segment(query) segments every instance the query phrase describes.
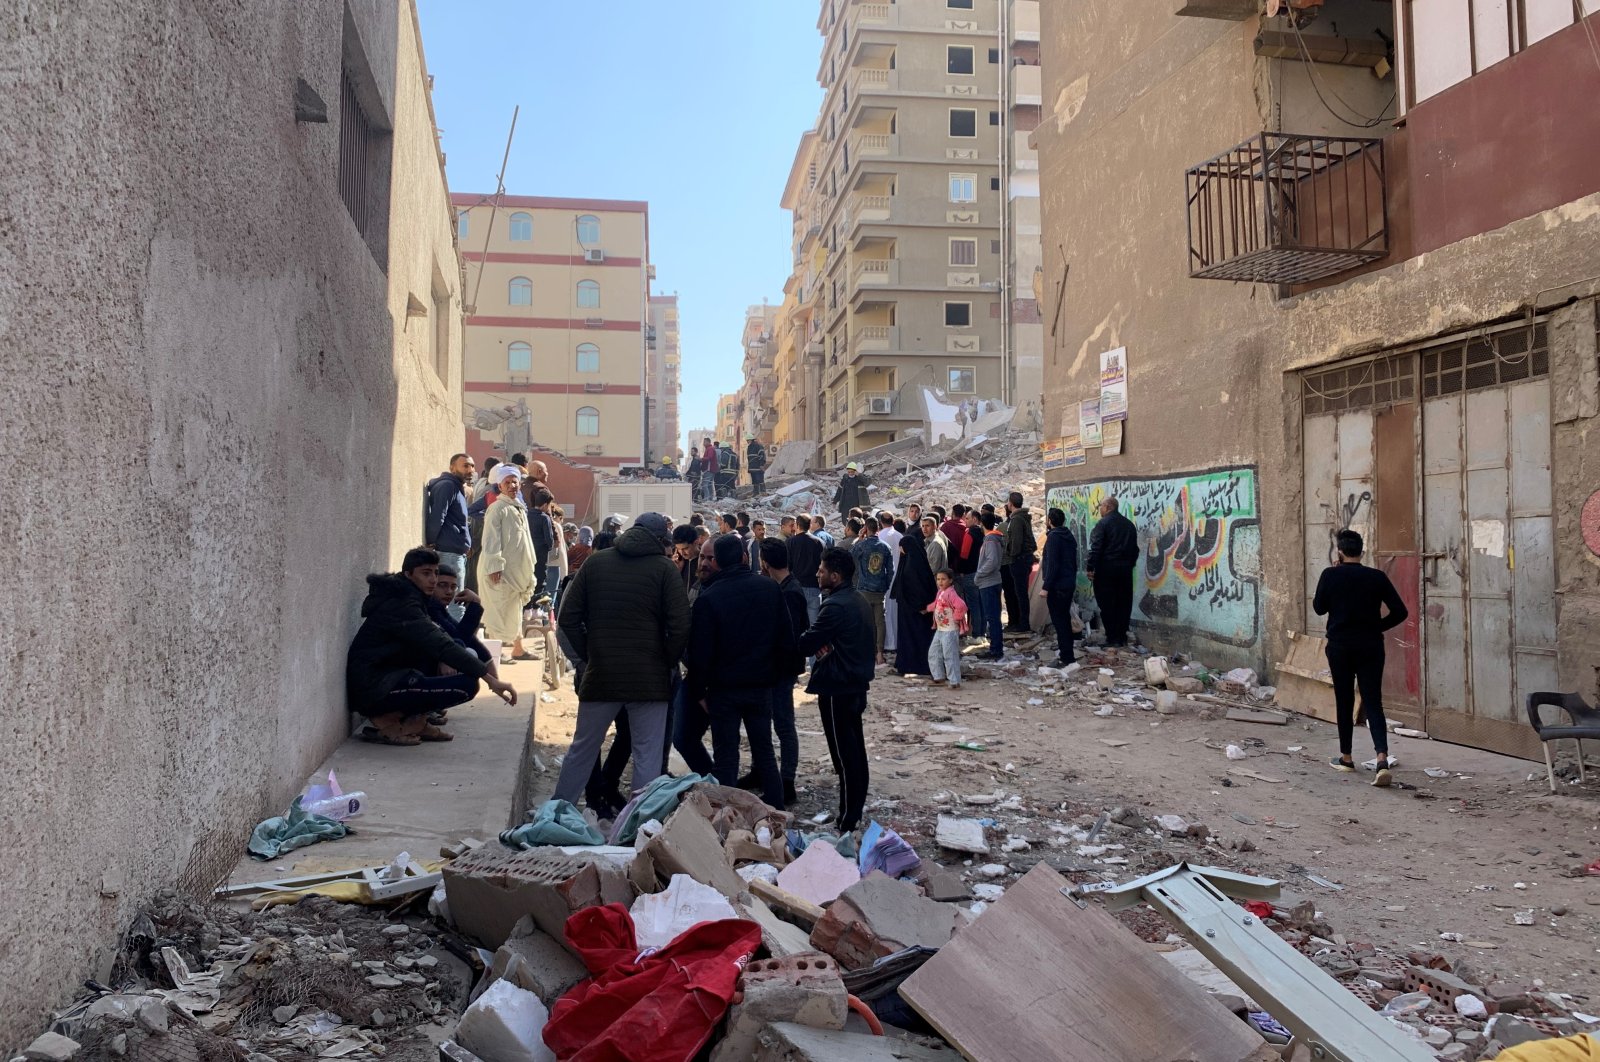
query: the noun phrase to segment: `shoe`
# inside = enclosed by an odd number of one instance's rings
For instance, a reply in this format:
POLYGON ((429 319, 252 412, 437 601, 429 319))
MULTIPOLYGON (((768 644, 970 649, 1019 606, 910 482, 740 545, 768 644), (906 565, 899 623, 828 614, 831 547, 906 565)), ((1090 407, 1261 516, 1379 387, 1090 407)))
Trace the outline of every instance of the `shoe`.
POLYGON ((796 788, 793 781, 786 781, 784 784, 784 798, 786 807, 791 807, 798 802, 798 798, 796 788))
POLYGON ((1355 767, 1353 763, 1336 756, 1329 761, 1329 766, 1338 771, 1348 773, 1354 773, 1355 767))
POLYGON ((427 717, 427 722, 434 726, 440 726, 445 725, 448 721, 447 710, 442 710, 429 713, 427 717))
POLYGON ((949 688, 953 690, 960 689, 963 683, 957 682, 952 682, 948 684, 949 688))
POLYGON ((1379 767, 1371 784, 1374 787, 1386 788, 1392 786, 1392 772, 1386 764, 1379 767))
POLYGON ((430 724, 417 735, 422 742, 448 742, 454 740, 454 735, 435 726, 430 724))
POLYGON ((762 788, 760 780, 755 772, 751 771, 746 773, 737 780, 736 787, 743 790, 759 792, 762 788))
POLYGON ((937 686, 943 686, 947 685, 946 680, 942 679, 933 679, 931 682, 932 685, 937 686))

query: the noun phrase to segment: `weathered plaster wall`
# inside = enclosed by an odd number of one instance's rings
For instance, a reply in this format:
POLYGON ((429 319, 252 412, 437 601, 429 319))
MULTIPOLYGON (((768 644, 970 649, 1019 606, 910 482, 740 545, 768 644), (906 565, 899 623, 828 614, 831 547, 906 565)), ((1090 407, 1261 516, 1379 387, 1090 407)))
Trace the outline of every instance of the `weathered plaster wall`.
MULTIPOLYGON (((1267 128, 1272 100, 1249 46, 1256 24, 1170 16, 1170 4, 1083 0, 1042 6, 1046 113, 1038 133, 1045 214, 1046 424, 1059 424, 1064 409, 1098 393, 1098 353, 1120 346, 1128 347, 1130 406, 1123 456, 1104 457, 1092 449, 1084 466, 1054 472, 1050 485, 1093 484, 1206 470, 1255 468, 1260 510, 1263 643, 1257 667, 1284 658, 1288 631, 1302 626, 1304 583, 1299 515, 1303 504, 1298 400, 1284 373, 1518 314, 1535 300, 1542 310, 1594 292, 1600 265, 1600 195, 1587 197, 1338 285, 1279 301, 1271 288, 1189 279, 1182 171, 1267 128), (1059 324, 1051 319, 1065 277, 1059 324)), ((1558 584, 1573 588, 1562 596, 1561 664, 1564 678, 1600 662, 1593 607, 1595 561, 1581 556, 1576 509, 1558 520, 1558 584)), ((1593 454, 1597 421, 1591 411, 1557 427, 1553 462, 1558 490, 1579 505, 1600 483, 1593 454)))
MULTIPOLYGON (((235 862, 251 824, 280 809, 307 773, 347 731, 341 674, 366 572, 391 566, 402 523, 416 525, 417 486, 398 481, 440 464, 462 435, 442 417, 410 419, 433 384, 394 345, 387 280, 337 194, 338 99, 345 4, 334 0, 230 6, 59 0, 8 5, 0 19, 0 135, 9 163, 0 169, 0 476, 9 486, 0 535, 14 553, 0 630, 0 734, 8 754, 0 780, 0 1048, 22 1043, 85 976, 101 976, 118 933, 142 898, 164 883, 205 891, 235 862), (329 124, 296 124, 292 100, 301 76, 329 103, 329 124)), ((355 0, 351 18, 396 127, 413 120, 392 92, 401 15, 394 0, 355 0)), ((415 191, 400 180, 392 192, 397 216, 415 191)))

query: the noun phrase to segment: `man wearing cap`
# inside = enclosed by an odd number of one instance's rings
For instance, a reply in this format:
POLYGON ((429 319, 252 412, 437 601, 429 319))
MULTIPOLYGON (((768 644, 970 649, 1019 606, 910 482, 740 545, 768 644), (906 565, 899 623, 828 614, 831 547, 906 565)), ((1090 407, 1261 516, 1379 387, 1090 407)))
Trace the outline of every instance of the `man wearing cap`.
POLYGON ((859 472, 859 463, 852 461, 847 464, 844 474, 833 498, 834 503, 840 514, 841 520, 847 519, 850 509, 857 507, 866 508, 869 504, 868 492, 871 485, 870 480, 859 472))
POLYGON ((591 554, 570 584, 559 609, 558 630, 585 665, 578 691, 579 707, 575 735, 562 765, 554 796, 574 803, 584 789, 609 726, 619 713, 627 713, 633 757, 633 792, 637 793, 662 773, 673 672, 686 647, 689 633, 689 604, 678 569, 666 554, 672 545, 671 523, 660 513, 644 513, 616 539, 615 547, 591 554))
POLYGON ((498 493, 485 512, 483 551, 479 559, 480 593, 485 609, 484 626, 489 637, 500 641, 510 649, 513 658, 526 656, 522 644, 522 610, 536 583, 534 545, 530 536, 528 517, 519 491, 521 477, 518 467, 501 463, 492 474, 498 493))

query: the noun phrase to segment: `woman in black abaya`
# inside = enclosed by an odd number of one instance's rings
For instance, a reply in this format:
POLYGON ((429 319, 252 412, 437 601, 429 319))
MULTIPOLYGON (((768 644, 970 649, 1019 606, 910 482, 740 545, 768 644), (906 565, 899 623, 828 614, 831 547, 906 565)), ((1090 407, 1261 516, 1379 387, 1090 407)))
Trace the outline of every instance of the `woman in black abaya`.
POLYGON ((898 602, 897 629, 897 646, 894 669, 898 674, 931 675, 928 657, 933 635, 933 616, 925 610, 933 601, 937 591, 920 526, 909 525, 899 544, 899 557, 889 595, 898 602))

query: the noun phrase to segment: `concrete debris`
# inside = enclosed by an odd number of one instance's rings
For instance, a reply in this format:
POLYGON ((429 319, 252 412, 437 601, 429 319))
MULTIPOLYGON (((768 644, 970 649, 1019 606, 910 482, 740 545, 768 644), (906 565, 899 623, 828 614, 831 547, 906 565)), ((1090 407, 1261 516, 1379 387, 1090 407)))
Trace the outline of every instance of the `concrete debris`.
POLYGON ((630 904, 635 891, 626 873, 614 862, 547 848, 516 851, 492 842, 444 866, 444 881, 450 910, 460 931, 490 948, 504 944, 521 918, 531 915, 538 928, 560 940, 568 917, 582 908, 610 903, 630 904))
POLYGON ((819 841, 810 845, 801 856, 781 871, 778 880, 779 888, 819 906, 832 902, 848 887, 862 879, 855 864, 841 856, 830 843, 819 841))
POLYGON ((68 1062, 76 1056, 80 1049, 79 1043, 65 1036, 52 1032, 45 1032, 29 1044, 23 1051, 23 1057, 34 1062, 68 1062))
POLYGON ((941 847, 954 851, 978 854, 986 854, 990 851, 984 835, 983 825, 976 819, 939 815, 937 823, 936 843, 941 847))
POLYGON ((496 951, 490 972, 535 995, 548 1007, 566 991, 589 975, 584 965, 565 948, 560 940, 540 930, 530 916, 519 920, 506 943, 496 951))
POLYGON ((948 942, 956 928, 957 908, 921 896, 914 886, 874 872, 843 891, 826 911, 811 933, 811 944, 835 957, 847 969, 857 969, 871 965, 877 959, 914 946, 937 948, 948 942))
POLYGON ((754 1062, 960 1062, 961 1056, 953 1049, 943 1044, 931 1045, 925 1041, 818 1029, 790 1023, 776 1023, 765 1027, 760 1034, 758 1051, 752 1056, 754 1062))
POLYGON ((769 1023, 791 1023, 814 1029, 843 1030, 848 1014, 848 996, 838 964, 828 954, 812 951, 780 959, 750 962, 742 977, 744 999, 729 1010, 727 1033, 711 1054, 711 1062, 742 1062, 754 1056, 760 1034, 769 1023))

